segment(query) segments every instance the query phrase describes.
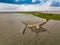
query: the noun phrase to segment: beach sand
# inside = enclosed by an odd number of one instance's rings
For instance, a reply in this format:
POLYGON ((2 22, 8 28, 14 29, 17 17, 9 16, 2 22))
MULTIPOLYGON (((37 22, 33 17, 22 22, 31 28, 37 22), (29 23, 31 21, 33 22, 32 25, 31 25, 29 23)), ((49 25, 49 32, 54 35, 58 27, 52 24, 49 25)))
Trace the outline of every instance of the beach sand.
POLYGON ((38 22, 42 23, 45 22, 45 19, 39 18, 35 16, 26 14, 18 13, 0 13, 0 45, 60 45, 60 20, 49 20, 46 24, 41 27, 43 27, 48 31, 44 32, 41 32, 37 33, 30 30, 32 29, 27 28, 24 35, 23 33, 22 33, 25 27, 25 24, 21 23, 24 22, 27 24, 33 24, 38 22))

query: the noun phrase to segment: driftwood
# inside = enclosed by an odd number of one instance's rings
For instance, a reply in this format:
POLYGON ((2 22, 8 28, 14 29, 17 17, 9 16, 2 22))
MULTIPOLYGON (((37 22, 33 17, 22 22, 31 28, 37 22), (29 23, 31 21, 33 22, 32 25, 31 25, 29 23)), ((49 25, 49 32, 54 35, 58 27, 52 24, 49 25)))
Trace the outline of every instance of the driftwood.
POLYGON ((43 32, 48 31, 46 29, 42 27, 42 26, 48 22, 49 20, 50 19, 46 19, 46 22, 44 22, 41 24, 37 24, 27 25, 27 24, 23 22, 21 23, 24 23, 26 26, 23 31, 23 35, 28 27, 29 28, 34 32, 38 33, 39 32, 43 32))

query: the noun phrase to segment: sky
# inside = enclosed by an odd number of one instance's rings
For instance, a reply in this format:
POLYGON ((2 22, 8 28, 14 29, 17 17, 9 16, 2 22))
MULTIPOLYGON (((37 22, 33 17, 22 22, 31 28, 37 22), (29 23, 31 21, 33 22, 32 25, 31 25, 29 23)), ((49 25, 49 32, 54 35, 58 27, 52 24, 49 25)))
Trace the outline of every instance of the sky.
POLYGON ((42 0, 44 1, 40 0, 0 0, 0 2, 13 4, 40 4, 42 2, 46 2, 48 0, 42 0))
POLYGON ((8 10, 17 11, 60 11, 60 0, 0 0, 0 11, 8 10))

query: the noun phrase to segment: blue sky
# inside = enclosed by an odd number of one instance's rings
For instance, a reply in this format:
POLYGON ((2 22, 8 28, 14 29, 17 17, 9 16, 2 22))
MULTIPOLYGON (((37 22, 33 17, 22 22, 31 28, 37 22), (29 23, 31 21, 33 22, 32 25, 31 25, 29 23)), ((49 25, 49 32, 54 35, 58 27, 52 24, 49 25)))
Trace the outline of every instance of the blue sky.
POLYGON ((50 3, 52 3, 51 6, 60 7, 60 0, 54 0, 50 3))
MULTIPOLYGON (((43 4, 47 2, 48 1, 50 0, 0 0, 0 2, 4 3, 15 4, 20 4, 18 5, 23 4, 41 4, 42 3, 43 4)), ((51 2, 51 6, 56 6, 54 7, 60 6, 60 0, 52 0, 51 2)))
POLYGON ((40 4, 42 2, 46 2, 48 0, 0 0, 0 2, 6 3, 17 4, 40 4))
POLYGON ((60 0, 0 0, 0 11, 3 10, 12 10, 25 11, 60 11, 60 0), (29 5, 28 6, 28 4, 29 4, 29 5))

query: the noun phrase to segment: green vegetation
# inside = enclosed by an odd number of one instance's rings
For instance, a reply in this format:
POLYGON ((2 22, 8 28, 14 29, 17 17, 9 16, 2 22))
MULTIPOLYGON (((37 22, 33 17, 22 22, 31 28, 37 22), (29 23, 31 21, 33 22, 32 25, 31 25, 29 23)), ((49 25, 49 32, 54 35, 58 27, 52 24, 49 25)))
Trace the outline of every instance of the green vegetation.
MULTIPOLYGON (((52 14, 39 12, 23 12, 26 14, 31 14, 35 16, 37 16, 41 18, 50 19, 56 20, 60 20, 60 14, 52 14)), ((23 13, 22 11, 21 13, 23 13)))

